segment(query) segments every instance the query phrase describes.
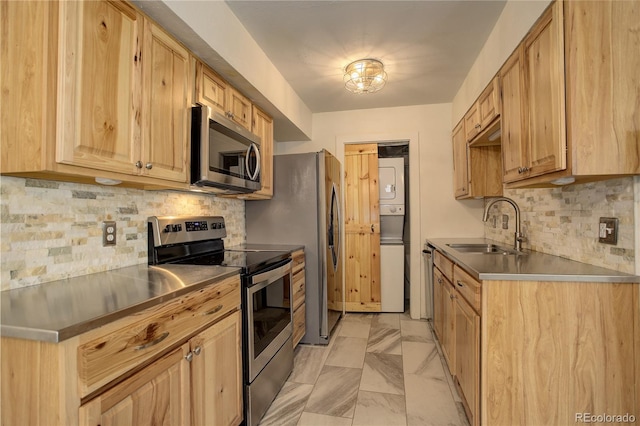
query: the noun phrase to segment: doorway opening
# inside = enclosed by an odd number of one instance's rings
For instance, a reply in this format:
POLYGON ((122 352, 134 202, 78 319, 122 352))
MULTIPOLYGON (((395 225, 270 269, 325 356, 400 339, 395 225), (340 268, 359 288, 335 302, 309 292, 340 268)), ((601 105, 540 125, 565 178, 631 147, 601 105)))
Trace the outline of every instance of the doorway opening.
POLYGON ((410 256, 411 250, 409 178, 409 141, 378 142, 379 188, 381 246, 380 251, 382 312, 401 312, 409 311, 410 291, 410 256))

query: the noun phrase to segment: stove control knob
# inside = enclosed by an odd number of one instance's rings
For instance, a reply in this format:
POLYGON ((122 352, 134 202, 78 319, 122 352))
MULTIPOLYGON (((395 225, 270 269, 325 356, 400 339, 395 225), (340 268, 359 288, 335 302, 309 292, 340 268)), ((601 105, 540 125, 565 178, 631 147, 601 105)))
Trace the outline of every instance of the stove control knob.
POLYGON ((163 232, 167 233, 172 232, 171 230, 172 226, 170 225, 166 225, 163 231, 163 232))
POLYGON ((214 222, 212 224, 212 229, 218 229, 218 223, 214 222))
POLYGON ((172 225, 172 232, 178 232, 182 231, 182 229, 181 224, 174 224, 176 225, 172 225))

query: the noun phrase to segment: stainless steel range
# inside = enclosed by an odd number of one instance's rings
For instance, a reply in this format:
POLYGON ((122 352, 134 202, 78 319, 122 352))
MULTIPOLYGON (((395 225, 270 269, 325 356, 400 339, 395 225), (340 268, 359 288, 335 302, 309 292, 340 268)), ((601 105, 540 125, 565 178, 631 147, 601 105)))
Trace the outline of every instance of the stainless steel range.
POLYGON ((225 250, 223 239, 227 236, 224 218, 219 216, 157 217, 148 217, 149 264, 163 264, 170 263, 194 265, 220 265, 240 268, 242 277, 243 345, 243 364, 245 389, 244 400, 246 425, 256 426, 293 369, 291 285, 291 257, 288 251, 225 250))

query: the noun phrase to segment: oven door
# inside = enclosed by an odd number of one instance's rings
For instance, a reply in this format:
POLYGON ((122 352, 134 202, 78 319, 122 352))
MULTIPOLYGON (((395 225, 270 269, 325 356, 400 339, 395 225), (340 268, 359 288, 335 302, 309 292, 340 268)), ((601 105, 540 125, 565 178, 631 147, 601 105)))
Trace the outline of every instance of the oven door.
POLYGON ((249 383, 251 383, 292 334, 291 307, 291 260, 287 259, 286 263, 274 269, 247 277, 245 314, 247 323, 246 337, 248 376, 249 383))

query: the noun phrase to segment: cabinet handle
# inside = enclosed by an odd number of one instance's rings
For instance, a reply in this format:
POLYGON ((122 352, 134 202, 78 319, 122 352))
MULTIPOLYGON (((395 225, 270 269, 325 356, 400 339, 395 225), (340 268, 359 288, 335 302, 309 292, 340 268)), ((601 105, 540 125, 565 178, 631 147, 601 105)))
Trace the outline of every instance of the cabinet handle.
POLYGON ((375 231, 373 223, 371 226, 371 232, 374 233, 375 231))
POLYGON ((452 300, 457 298, 457 296, 453 294, 452 294, 451 293, 450 298, 452 300))
POLYGON ((185 359, 189 362, 191 362, 193 360, 193 356, 194 356, 193 352, 190 351, 186 356, 185 354, 185 359))
POLYGON ((481 128, 481 124, 477 124, 474 126, 476 129, 480 129, 481 128))
POLYGON ((464 283, 459 280, 457 280, 457 285, 460 287, 464 287, 464 283))
POLYGON ((151 170, 153 166, 152 163, 146 163, 145 167, 147 168, 145 169, 151 170))
POLYGON ((198 346, 194 349, 193 353, 197 356, 200 355, 200 354, 202 350, 203 349, 199 346, 198 346))
POLYGON ((141 161, 137 161, 135 164, 136 167, 140 169, 144 166, 143 165, 141 161))
POLYGON ((218 305, 212 309, 202 314, 205 316, 214 314, 220 311, 223 307, 222 303, 221 305, 218 305))
POLYGON ((152 341, 136 347, 135 346, 134 350, 142 350, 155 345, 161 342, 166 339, 169 335, 171 333, 167 332, 165 332, 162 334, 157 338, 152 341))
POLYGON ((441 278, 437 278, 439 279, 437 280, 439 284, 442 284, 443 282, 441 278))

